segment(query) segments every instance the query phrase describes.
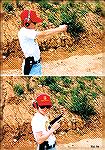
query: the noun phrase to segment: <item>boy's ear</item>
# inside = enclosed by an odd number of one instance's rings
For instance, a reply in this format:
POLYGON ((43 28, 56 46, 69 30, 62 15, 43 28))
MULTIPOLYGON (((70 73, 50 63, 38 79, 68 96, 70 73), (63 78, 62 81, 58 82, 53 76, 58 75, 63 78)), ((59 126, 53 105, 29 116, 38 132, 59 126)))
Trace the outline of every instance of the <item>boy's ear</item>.
POLYGON ((33 102, 32 104, 34 108, 37 108, 37 106, 36 102, 33 102))
POLYGON ((36 100, 32 100, 32 106, 36 109, 38 109, 38 104, 36 100))
POLYGON ((30 24, 29 23, 25 23, 25 25, 27 28, 30 24))
POLYGON ((27 27, 31 24, 31 21, 29 20, 30 21, 24 20, 24 26, 27 27))

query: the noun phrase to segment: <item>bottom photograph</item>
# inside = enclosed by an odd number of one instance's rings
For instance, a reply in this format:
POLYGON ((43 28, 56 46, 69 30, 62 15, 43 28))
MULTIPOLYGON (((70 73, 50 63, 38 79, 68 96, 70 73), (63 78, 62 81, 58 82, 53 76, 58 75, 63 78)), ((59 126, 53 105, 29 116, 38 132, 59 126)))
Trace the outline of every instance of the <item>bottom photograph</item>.
POLYGON ((41 77, 25 76, 2 76, 1 79, 1 112, 0 116, 1 120, 1 134, 0 138, 1 144, 1 149, 4 150, 8 149, 9 150, 56 150, 85 149, 89 149, 96 148, 103 149, 103 120, 102 101, 105 91, 102 85, 103 77, 91 76, 78 77, 62 76, 61 77, 55 76, 45 76, 41 77))

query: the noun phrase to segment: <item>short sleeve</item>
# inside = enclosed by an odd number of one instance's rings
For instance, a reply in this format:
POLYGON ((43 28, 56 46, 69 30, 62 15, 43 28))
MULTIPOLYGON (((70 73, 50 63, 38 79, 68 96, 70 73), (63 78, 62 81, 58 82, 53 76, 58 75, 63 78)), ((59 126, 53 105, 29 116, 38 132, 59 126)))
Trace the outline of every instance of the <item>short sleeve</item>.
POLYGON ((33 132, 36 133, 34 132, 39 132, 43 130, 40 120, 35 120, 37 119, 33 118, 31 123, 33 132))
POLYGON ((30 39, 35 39, 37 36, 39 32, 34 30, 35 29, 26 29, 25 33, 24 31, 24 36, 30 39))

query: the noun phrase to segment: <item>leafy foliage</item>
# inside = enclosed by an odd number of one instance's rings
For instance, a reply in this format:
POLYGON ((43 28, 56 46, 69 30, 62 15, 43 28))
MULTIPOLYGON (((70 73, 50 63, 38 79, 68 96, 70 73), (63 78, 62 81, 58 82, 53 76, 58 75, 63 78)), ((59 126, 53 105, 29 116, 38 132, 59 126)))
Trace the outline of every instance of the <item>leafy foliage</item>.
POLYGON ((83 90, 85 89, 85 83, 82 81, 77 79, 77 81, 79 84, 79 88, 83 90))
POLYGON ((56 92, 56 93, 60 92, 61 94, 63 92, 63 88, 61 87, 56 83, 53 83, 49 85, 49 86, 51 90, 56 92))
POLYGON ((55 84, 56 82, 56 77, 52 77, 48 76, 49 77, 41 77, 39 78, 39 82, 43 85, 49 86, 51 84, 55 84))
MULTIPOLYGON (((43 16, 46 16, 48 18, 49 22, 53 23, 56 27, 60 25, 61 24, 67 24, 68 26, 68 30, 67 30, 75 40, 76 41, 78 41, 81 37, 82 35, 85 31, 84 21, 85 21, 86 14, 90 12, 95 13, 103 17, 105 16, 104 5, 103 7, 102 2, 98 1, 94 3, 84 2, 86 1, 80 2, 82 1, 78 2, 77 0, 77 2, 73 0, 69 0, 64 3, 60 3, 60 1, 55 1, 41 0, 37 1, 37 0, 35 2, 39 3, 40 7, 42 10, 43 16), (94 8, 93 6, 95 6, 95 10, 94 8), (55 6, 54 4, 55 2, 55 6)), ((100 24, 98 24, 99 28, 103 30, 103 26, 100 24)), ((43 24, 44 27, 47 25, 43 24)))
POLYGON ((76 88, 78 89, 73 90, 75 89, 71 90, 72 100, 72 105, 70 107, 71 112, 73 112, 81 116, 82 119, 87 120, 88 120, 91 115, 95 115, 96 113, 94 107, 89 103, 87 95, 86 95, 82 93, 80 93, 80 89, 76 88))
POLYGON ((69 87, 72 82, 72 81, 73 80, 68 77, 62 76, 61 78, 65 87, 69 87))
POLYGON ((43 0, 38 2, 41 8, 42 8, 46 9, 44 10, 51 9, 53 6, 46 1, 47 0, 43 0))
POLYGON ((59 5, 59 1, 54 1, 53 4, 58 5, 59 5))
POLYGON ((63 96, 58 98, 58 103, 61 105, 65 105, 66 102, 67 104, 67 101, 65 99, 65 95, 63 96))
POLYGON ((62 24, 67 24, 68 25, 68 29, 67 32, 68 32, 75 38, 79 37, 81 32, 82 33, 85 31, 82 24, 83 23, 77 22, 77 17, 76 12, 71 12, 70 14, 63 12, 61 14, 62 24))
POLYGON ((23 10, 24 8, 22 3, 20 3, 20 0, 16 0, 16 4, 17 8, 20 8, 18 9, 23 10))
POLYGON ((52 23, 54 24, 55 20, 56 20, 54 15, 53 14, 49 14, 48 16, 48 20, 52 23))
MULTIPOLYGON (((79 39, 80 38, 80 34, 84 32, 85 31, 84 27, 82 23, 78 21, 79 15, 80 14, 82 15, 80 16, 85 16, 87 12, 85 9, 83 9, 81 10, 79 5, 74 2, 74 0, 69 0, 64 4, 59 4, 56 8, 55 6, 51 4, 51 2, 44 0, 40 0, 42 1, 38 1, 39 4, 42 9, 43 13, 46 15, 47 15, 49 22, 53 23, 55 26, 59 26, 61 24, 67 24, 68 26, 68 31, 71 35, 72 36, 76 39, 79 39), (48 10, 50 11, 45 11, 48 10)), ((44 24, 43 25, 44 27, 44 24)))
POLYGON ((57 100, 58 98, 58 103, 66 108, 72 112, 78 114, 76 115, 80 115, 82 119, 87 120, 89 119, 91 115, 95 115, 96 113, 96 111, 93 106, 94 102, 94 101, 97 97, 99 93, 102 93, 101 87, 99 85, 97 86, 96 82, 98 78, 98 77, 91 76, 85 77, 73 77, 73 78, 65 76, 59 77, 54 77, 48 76, 50 77, 40 77, 40 78, 39 82, 43 85, 45 85, 49 87, 51 91, 52 94, 56 95, 57 100))
POLYGON ((92 92, 92 96, 94 100, 95 98, 96 100, 97 94, 96 92, 92 92))
POLYGON ((14 10, 14 8, 12 4, 8 2, 4 2, 3 5, 5 11, 10 12, 14 10))
POLYGON ((93 81, 98 78, 95 76, 87 76, 82 78, 86 79, 85 80, 89 81, 93 81))
POLYGON ((45 29, 47 26, 47 22, 43 22, 42 25, 45 29))
POLYGON ((15 84, 17 85, 14 85, 13 89, 16 95, 21 96, 24 92, 23 87, 19 84, 15 84))
POLYGON ((98 3, 97 1, 94 13, 98 14, 96 15, 101 15, 99 16, 105 17, 105 10, 103 10, 101 5, 99 1, 98 3))
POLYGON ((68 4, 70 7, 74 7, 74 0, 68 0, 68 4))
POLYGON ((84 9, 83 8, 80 12, 81 15, 84 16, 88 13, 88 11, 84 9))

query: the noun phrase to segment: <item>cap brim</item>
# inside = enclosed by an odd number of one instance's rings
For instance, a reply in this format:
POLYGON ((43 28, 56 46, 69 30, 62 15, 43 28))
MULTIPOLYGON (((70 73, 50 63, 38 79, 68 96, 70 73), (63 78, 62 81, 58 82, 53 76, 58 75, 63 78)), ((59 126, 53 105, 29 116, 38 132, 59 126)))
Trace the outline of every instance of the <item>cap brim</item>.
POLYGON ((48 106, 52 107, 52 104, 37 104, 40 106, 48 106))
POLYGON ((40 18, 38 17, 36 17, 30 20, 33 22, 40 23, 44 21, 40 18))
POLYGON ((47 106, 45 105, 52 107, 52 103, 48 102, 50 103, 46 102, 44 103, 40 103, 37 105, 42 106, 47 106))
POLYGON ((44 21, 40 18, 37 18, 37 23, 42 23, 44 21))

